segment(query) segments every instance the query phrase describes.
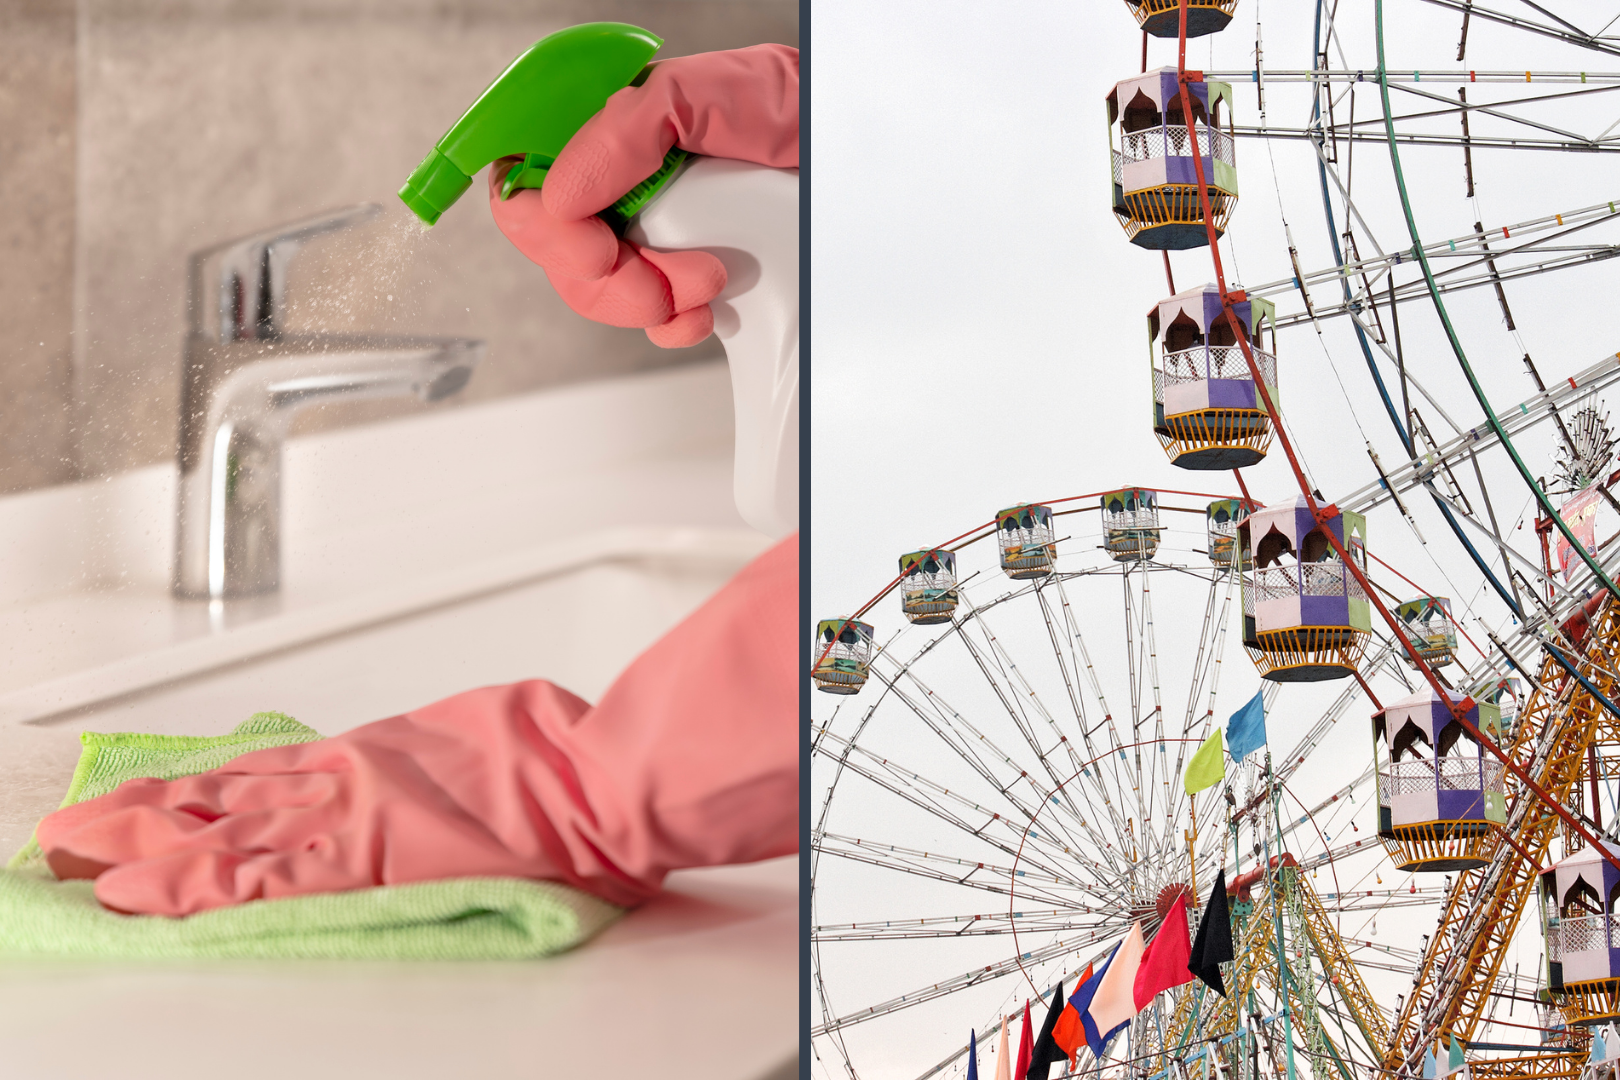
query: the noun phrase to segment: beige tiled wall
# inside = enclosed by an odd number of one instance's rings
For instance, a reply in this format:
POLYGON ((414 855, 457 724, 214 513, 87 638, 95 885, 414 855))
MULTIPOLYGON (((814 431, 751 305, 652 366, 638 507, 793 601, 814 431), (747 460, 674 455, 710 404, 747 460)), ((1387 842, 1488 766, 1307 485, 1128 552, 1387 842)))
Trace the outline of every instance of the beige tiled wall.
POLYGON ((71 428, 74 210, 75 22, 73 0, 0 0, 0 491, 37 487, 73 478, 77 467, 71 428))
MULTIPOLYGON (((0 204, 22 213, 0 214, 0 490, 14 490, 166 460, 174 451, 188 251, 318 211, 366 201, 384 204, 384 216, 353 233, 314 241, 294 265, 289 296, 294 327, 465 335, 486 339, 489 355, 460 402, 715 354, 713 342, 679 354, 657 350, 641 332, 597 326, 572 315, 551 292, 541 272, 507 244, 491 224, 480 181, 428 234, 420 235, 392 194, 426 151, 504 64, 545 33, 582 20, 617 19, 648 27, 667 39, 661 56, 797 39, 796 0, 475 0, 456 4, 417 0, 58 0, 0 1, 0 204)), ((420 407, 406 402, 335 407, 300 421, 303 429, 349 423, 420 407)))

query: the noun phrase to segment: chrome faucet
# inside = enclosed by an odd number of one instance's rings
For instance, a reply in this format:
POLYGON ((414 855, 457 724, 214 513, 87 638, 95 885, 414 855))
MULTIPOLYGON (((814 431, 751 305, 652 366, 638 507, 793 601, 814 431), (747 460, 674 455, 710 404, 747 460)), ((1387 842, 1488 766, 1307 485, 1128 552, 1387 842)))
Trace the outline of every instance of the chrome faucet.
POLYGON ((189 266, 190 327, 184 351, 178 458, 180 471, 173 590, 178 597, 218 600, 274 592, 280 587, 280 465, 282 444, 294 416, 301 408, 329 401, 414 395, 429 403, 450 396, 464 387, 483 352, 484 342, 464 339, 289 333, 282 326, 288 265, 304 242, 377 216, 380 206, 365 204, 323 214, 194 253, 189 266))

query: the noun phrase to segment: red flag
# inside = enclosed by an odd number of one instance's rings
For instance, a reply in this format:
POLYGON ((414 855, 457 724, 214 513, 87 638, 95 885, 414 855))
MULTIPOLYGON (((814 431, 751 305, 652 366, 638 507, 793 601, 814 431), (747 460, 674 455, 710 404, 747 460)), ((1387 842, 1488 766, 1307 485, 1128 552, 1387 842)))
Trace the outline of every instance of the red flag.
POLYGON ((1158 993, 1192 981, 1194 976, 1188 968, 1191 955, 1191 945, 1187 926, 1186 899, 1184 894, 1178 897, 1166 915, 1153 940, 1144 951, 1134 979, 1133 996, 1136 1009, 1141 1011, 1158 993))
POLYGON ((1028 1000, 1024 1006, 1022 1027, 1014 1074, 1015 1080, 1022 1080, 1026 1075, 1031 1063, 1033 1055, 1033 1035, 1028 1000))
MULTIPOLYGON (((1077 1067, 1078 1048, 1087 1044, 1081 1016, 1072 996, 1054 1026, 1052 1034, 1054 1043, 1069 1057, 1071 1069, 1077 1067)), ((1076 993, 1093 976, 1092 965, 1088 966, 1076 985, 1076 993)))

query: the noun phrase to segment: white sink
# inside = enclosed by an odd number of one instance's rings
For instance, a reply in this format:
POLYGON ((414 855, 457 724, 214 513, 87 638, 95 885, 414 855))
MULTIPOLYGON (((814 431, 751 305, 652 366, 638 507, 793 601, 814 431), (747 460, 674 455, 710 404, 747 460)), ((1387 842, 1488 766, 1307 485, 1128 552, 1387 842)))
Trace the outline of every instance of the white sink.
MULTIPOLYGON (((729 400, 724 366, 703 365, 294 441, 287 448, 287 589, 275 602, 219 611, 168 599, 166 566, 172 505, 149 506, 137 493, 162 494, 164 471, 114 481, 99 499, 92 485, 0 501, 0 546, 13 554, 0 572, 34 574, 34 592, 15 585, 0 620, 0 790, 0 848, 13 852, 66 789, 82 730, 221 734, 257 710, 278 709, 329 735, 474 686, 544 676, 594 700, 625 664, 769 543, 739 522, 730 503, 729 400), (105 522, 116 544, 79 543, 91 572, 72 574, 72 557, 28 538, 73 514, 105 522)), ((796 1061, 798 1038, 798 859, 676 874, 667 893, 573 953, 546 961, 504 964, 172 963, 31 963, 0 966, 0 1061, 16 1076, 287 1076, 579 1076, 619 1060, 656 1060, 661 1075, 757 1080, 796 1061)))

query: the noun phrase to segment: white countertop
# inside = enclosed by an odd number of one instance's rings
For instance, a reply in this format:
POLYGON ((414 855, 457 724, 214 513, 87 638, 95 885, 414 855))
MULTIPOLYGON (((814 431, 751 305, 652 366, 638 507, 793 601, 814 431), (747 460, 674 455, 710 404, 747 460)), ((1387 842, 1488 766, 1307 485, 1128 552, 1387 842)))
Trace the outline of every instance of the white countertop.
POLYGON ((798 1075, 798 859, 787 858, 749 866, 676 873, 665 894, 612 926, 583 948, 548 960, 510 963, 244 962, 138 964, 28 962, 0 965, 0 1074, 18 1080, 100 1077, 124 1080, 179 1080, 225 1076, 247 1080, 387 1077, 391 1080, 527 1077, 569 1078, 645 1071, 670 1080, 787 1080, 798 1075))
MULTIPOLYGON (((106 482, 0 499, 0 800, 0 849, 9 856, 62 797, 85 730, 221 734, 256 710, 278 709, 329 735, 477 685, 545 676, 594 699, 620 668, 769 543, 740 524, 730 500, 729 396, 724 366, 705 364, 297 440, 286 451, 286 589, 274 601, 235 605, 211 618, 206 604, 171 600, 165 587, 172 530, 173 470, 145 470, 106 482)), ((567 956, 527 963, 9 963, 0 967, 0 1074, 6 1077, 565 1076, 651 1061, 663 1076, 732 1080, 798 1075, 798 859, 675 874, 667 893, 567 956)))

